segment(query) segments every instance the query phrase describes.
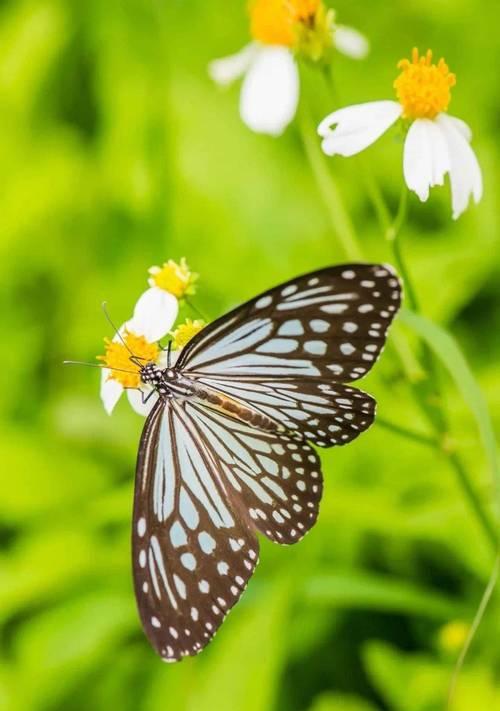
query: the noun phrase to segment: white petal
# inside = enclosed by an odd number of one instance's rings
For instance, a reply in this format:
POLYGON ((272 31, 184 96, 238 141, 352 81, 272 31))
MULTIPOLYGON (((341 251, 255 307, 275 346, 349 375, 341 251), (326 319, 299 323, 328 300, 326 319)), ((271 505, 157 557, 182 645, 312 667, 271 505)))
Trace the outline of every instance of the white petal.
POLYGON ((117 381, 113 379, 108 379, 110 372, 108 368, 103 368, 101 374, 100 396, 107 414, 111 414, 123 391, 123 386, 117 381))
POLYGON ((329 115, 319 124, 318 131, 319 135, 323 137, 322 148, 326 154, 332 156, 336 154, 347 156, 354 155, 370 145, 380 137, 401 115, 402 107, 397 101, 377 101, 346 107, 338 110, 329 115))
POLYGON ((471 129, 466 122, 456 117, 451 116, 447 114, 445 114, 448 120, 452 122, 455 126, 470 143, 472 137, 472 133, 471 129))
POLYGON ((369 41, 363 34, 351 27, 340 25, 336 25, 334 30, 333 39, 334 44, 337 50, 349 57, 353 59, 363 59, 368 55, 370 48, 369 41))
POLYGON ((429 194, 429 189, 436 185, 443 185, 445 175, 449 169, 449 159, 447 143, 438 125, 432 119, 417 119, 412 123, 406 138, 404 147, 403 168, 405 180, 408 188, 416 193, 421 201, 427 201, 429 194))
POLYGON ((222 86, 227 86, 237 79, 243 76, 249 67, 258 50, 258 46, 254 43, 250 43, 237 53, 224 58, 216 59, 209 63, 208 68, 209 75, 213 81, 222 86))
POLYGON ((483 187, 481 170, 475 154, 472 149, 467 139, 452 118, 445 114, 441 114, 435 119, 446 139, 450 158, 450 178, 452 198, 452 210, 453 218, 457 219, 468 206, 470 198, 472 196, 477 204, 482 196, 483 187))
POLYGON ((256 132, 279 136, 293 119, 296 113, 299 96, 299 78, 297 66, 291 52, 283 47, 269 46, 260 48, 247 73, 243 83, 240 100, 240 112, 242 119, 249 128, 256 132))
POLYGON ((156 342, 167 334, 171 329, 177 317, 178 311, 178 301, 173 295, 157 287, 152 287, 142 294, 136 304, 133 317, 127 324, 127 328, 137 335, 142 335, 150 342, 156 342))
POLYGON ((151 391, 151 388, 146 389, 144 385, 144 397, 139 389, 127 389, 127 396, 131 406, 139 415, 146 416, 149 414, 158 397, 158 393, 156 392, 152 395, 150 395, 148 401, 144 402, 144 398, 147 397, 151 391))

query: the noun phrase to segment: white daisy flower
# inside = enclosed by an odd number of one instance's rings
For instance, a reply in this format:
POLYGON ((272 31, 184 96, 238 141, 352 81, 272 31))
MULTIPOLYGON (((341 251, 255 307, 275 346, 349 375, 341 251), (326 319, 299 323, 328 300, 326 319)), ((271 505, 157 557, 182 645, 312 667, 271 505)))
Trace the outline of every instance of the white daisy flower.
POLYGON ((216 83, 225 86, 240 78, 244 78, 240 98, 240 115, 245 124, 255 132, 280 136, 296 114, 299 98, 299 74, 295 55, 303 56, 315 61, 321 60, 332 47, 352 58, 361 59, 367 55, 369 48, 367 39, 355 29, 335 24, 333 10, 327 10, 320 0, 254 0, 250 7, 251 31, 253 41, 236 54, 210 63, 209 74, 216 83))
POLYGON ((447 173, 450 177, 453 219, 457 219, 468 206, 471 196, 477 204, 482 196, 482 175, 477 159, 470 145, 472 132, 465 122, 446 114, 451 96, 451 88, 456 82, 455 75, 451 73, 443 59, 432 65, 432 53, 429 49, 425 56, 419 57, 418 49, 413 49, 412 60, 403 59, 397 65, 402 71, 393 84, 399 101, 386 100, 355 105, 336 110, 325 118, 318 127, 318 132, 322 139, 322 149, 328 155, 351 156, 361 151, 373 143, 399 119, 403 120, 408 127, 404 145, 403 166, 404 177, 408 188, 417 194, 421 201, 427 201, 431 187, 444 184, 444 178, 447 173))
POLYGON ((105 355, 97 357, 107 366, 102 369, 100 395, 105 409, 110 415, 125 389, 129 401, 134 410, 142 415, 147 415, 157 398, 156 394, 151 394, 152 389, 140 381, 139 366, 130 359, 132 354, 145 362, 153 362, 166 368, 166 353, 162 351, 157 342, 171 332, 178 314, 179 302, 185 295, 194 293, 194 282, 198 276, 190 271, 184 259, 178 264, 170 260, 161 267, 151 267, 149 280, 150 288, 141 295, 136 304, 132 318, 120 327, 119 332, 112 340, 105 339, 105 355))

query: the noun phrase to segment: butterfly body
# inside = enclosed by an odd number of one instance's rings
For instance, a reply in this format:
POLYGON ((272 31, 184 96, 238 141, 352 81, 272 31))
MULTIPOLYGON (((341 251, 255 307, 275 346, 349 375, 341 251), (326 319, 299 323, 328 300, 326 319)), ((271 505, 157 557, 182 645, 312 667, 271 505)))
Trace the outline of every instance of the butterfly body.
POLYGON ((205 386, 197 385, 195 381, 182 375, 175 367, 164 369, 159 368, 155 363, 151 362, 142 367, 140 373, 141 379, 144 384, 153 386, 160 398, 186 397, 196 399, 207 403, 230 415, 261 429, 283 431, 283 427, 268 417, 261 414, 228 396, 205 386))
POLYGON ((133 561, 136 597, 143 627, 152 645, 165 661, 175 661, 203 650, 244 590, 258 560, 258 532, 276 543, 289 544, 299 541, 316 522, 323 489, 320 458, 312 445, 323 447, 348 444, 372 424, 375 414, 375 400, 349 383, 368 373, 384 346, 387 330, 400 305, 401 289, 395 273, 385 265, 355 264, 330 267, 292 280, 258 296, 205 328, 184 348, 174 366, 164 369, 150 363, 141 368, 141 378, 158 394, 144 427, 139 449, 134 500, 133 561))

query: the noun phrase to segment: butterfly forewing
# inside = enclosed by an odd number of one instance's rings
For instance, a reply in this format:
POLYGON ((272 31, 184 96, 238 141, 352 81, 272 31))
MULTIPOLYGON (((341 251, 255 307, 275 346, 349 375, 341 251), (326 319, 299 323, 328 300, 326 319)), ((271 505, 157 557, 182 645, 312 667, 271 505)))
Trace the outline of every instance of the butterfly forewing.
POLYGON ((385 341, 387 329, 399 307, 401 298, 400 283, 389 266, 356 264, 332 267, 294 279, 253 299, 207 327, 186 346, 179 359, 177 366, 194 377, 203 376, 237 380, 287 378, 301 380, 315 378, 344 383, 357 380, 368 372, 378 357, 385 341))

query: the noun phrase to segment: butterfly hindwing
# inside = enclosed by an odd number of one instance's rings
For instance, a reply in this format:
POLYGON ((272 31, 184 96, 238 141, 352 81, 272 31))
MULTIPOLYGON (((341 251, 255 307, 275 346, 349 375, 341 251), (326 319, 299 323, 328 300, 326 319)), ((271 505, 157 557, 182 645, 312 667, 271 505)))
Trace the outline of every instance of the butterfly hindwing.
POLYGON ((278 381, 246 382, 235 382, 231 379, 201 377, 196 381, 216 392, 226 395, 242 406, 250 407, 255 411, 273 420, 291 432, 296 432, 317 446, 324 447, 347 444, 357 437, 372 424, 375 416, 376 403, 372 397, 356 388, 322 380, 311 379, 307 382, 298 383, 293 380, 282 379, 278 381))
POLYGON ((249 526, 277 543, 288 544, 298 542, 316 521, 322 492, 322 480, 319 457, 309 444, 302 438, 290 433, 261 431, 231 416, 200 403, 185 403, 186 413, 196 425, 199 438, 214 455, 218 471, 226 489, 228 499, 247 521, 249 526))
POLYGON ((198 653, 210 640, 246 586, 258 560, 257 530, 278 543, 293 543, 301 539, 316 521, 322 490, 319 456, 301 437, 275 432, 261 432, 238 420, 198 402, 186 400, 159 400, 148 417, 141 442, 137 470, 133 531, 133 562, 136 597, 145 632, 158 653, 169 662, 198 653))
POLYGON ((229 503, 221 499, 226 495, 213 468, 213 456, 208 454, 183 413, 171 403, 158 401, 148 418, 141 441, 137 467, 132 549, 135 591, 139 612, 146 635, 160 656, 167 661, 176 661, 185 656, 197 654, 212 638, 229 610, 238 600, 257 563, 259 546, 255 534, 229 503))

